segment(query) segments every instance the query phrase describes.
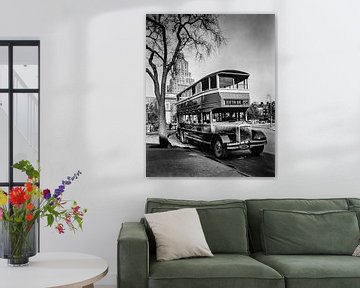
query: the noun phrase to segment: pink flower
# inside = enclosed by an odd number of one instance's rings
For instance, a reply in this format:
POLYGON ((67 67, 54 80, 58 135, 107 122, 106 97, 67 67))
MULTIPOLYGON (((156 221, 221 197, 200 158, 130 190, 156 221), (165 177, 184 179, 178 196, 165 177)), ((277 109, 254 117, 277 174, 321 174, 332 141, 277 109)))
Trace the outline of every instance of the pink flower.
POLYGON ((64 233, 65 230, 62 224, 60 222, 55 228, 57 229, 59 234, 60 234, 64 233))
POLYGON ((66 223, 68 226, 71 222, 71 215, 69 214, 67 214, 65 218, 66 223))
POLYGON ((73 213, 75 215, 79 214, 79 212, 80 206, 74 206, 76 207, 72 207, 73 213))
POLYGON ((1 208, 0 209, 0 220, 2 220, 3 216, 3 212, 1 208))

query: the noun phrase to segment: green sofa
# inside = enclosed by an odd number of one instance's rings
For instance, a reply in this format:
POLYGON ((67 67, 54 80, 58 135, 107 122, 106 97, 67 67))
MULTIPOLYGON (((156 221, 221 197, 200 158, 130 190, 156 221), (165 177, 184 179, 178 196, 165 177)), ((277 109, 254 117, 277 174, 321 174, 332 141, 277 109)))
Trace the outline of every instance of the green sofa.
POLYGON ((360 210, 360 199, 270 199, 202 201, 159 199, 147 199, 145 213, 153 213, 191 207, 197 208, 204 234, 214 257, 185 259, 159 262, 155 260, 156 247, 154 237, 144 221, 133 223, 123 223, 118 240, 118 288, 124 288, 239 288, 322 288, 351 288, 360 287, 360 257, 354 257, 349 254, 359 240, 359 225, 356 217, 360 210), (330 227, 338 227, 346 232, 353 231, 347 239, 338 235, 321 240, 316 233, 306 233, 310 242, 316 240, 321 244, 302 245, 302 229, 311 229, 311 223, 319 223, 319 234, 326 224, 330 227), (283 239, 277 235, 278 231, 286 231, 283 239), (279 243, 284 245, 284 254, 279 247, 279 243), (275 227, 268 231, 263 227, 275 227), (285 251, 294 251, 294 256, 285 251), (288 224, 303 223, 298 226, 288 224), (319 256, 314 251, 319 248, 319 256), (309 211, 299 213, 296 211, 309 211), (268 251, 279 251, 274 253, 268 251))

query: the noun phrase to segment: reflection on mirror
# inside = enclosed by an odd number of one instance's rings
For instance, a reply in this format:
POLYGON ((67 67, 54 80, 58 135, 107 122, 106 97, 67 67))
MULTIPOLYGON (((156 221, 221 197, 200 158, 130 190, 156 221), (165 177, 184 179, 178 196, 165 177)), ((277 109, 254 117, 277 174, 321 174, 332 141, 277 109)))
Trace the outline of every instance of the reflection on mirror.
POLYGON ((8 88, 8 68, 9 70, 8 63, 8 47, 2 46, 0 46, 0 88, 4 89, 8 88))
MULTIPOLYGON (((18 93, 14 95, 14 127, 13 131, 14 149, 14 163, 24 159, 29 160, 35 166, 38 158, 38 134, 39 136, 38 125, 38 94, 32 93, 18 93)), ((19 182, 26 181, 26 175, 25 175, 14 168, 14 181, 19 182)))
POLYGON ((8 134, 9 129, 8 106, 8 94, 4 93, 0 93, 0 136, 1 134, 0 141, 0 182, 7 182, 8 180, 8 163, 9 159, 8 157, 9 141, 8 137, 9 133, 8 134))
POLYGON ((34 46, 17 46, 13 48, 14 73, 13 71, 14 83, 14 87, 12 88, 19 89, 34 89, 38 88, 38 47, 34 46))

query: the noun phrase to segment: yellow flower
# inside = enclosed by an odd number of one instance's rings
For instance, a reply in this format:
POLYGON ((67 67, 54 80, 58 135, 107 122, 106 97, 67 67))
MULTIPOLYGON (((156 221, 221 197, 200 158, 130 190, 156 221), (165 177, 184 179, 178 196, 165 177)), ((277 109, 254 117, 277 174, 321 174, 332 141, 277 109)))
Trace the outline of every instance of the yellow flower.
POLYGON ((5 193, 0 189, 0 206, 3 206, 7 204, 7 197, 5 193))

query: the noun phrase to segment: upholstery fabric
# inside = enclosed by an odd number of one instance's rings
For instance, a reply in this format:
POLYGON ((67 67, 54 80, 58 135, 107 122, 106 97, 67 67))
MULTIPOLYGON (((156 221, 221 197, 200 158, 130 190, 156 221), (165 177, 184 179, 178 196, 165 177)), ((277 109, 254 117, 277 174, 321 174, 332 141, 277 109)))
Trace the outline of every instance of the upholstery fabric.
POLYGON ((284 288, 284 278, 275 270, 245 255, 225 254, 215 254, 212 258, 196 258, 162 262, 150 261, 150 265, 149 288, 204 288, 233 288, 237 287, 256 288, 284 288))
POLYGON ((360 257, 360 243, 355 249, 352 255, 353 256, 360 257))
MULTIPOLYGON (((191 207, 197 209, 205 237, 210 249, 214 253, 238 253, 247 255, 249 251, 247 227, 247 216, 245 202, 240 200, 227 200, 205 201, 178 200, 168 199, 159 199, 153 198, 147 200, 146 213, 162 212, 171 210, 191 207)), ((153 242, 153 236, 150 230, 147 230, 150 242, 150 246, 154 245, 153 242)))
POLYGON ((359 206, 351 205, 349 208, 350 211, 354 211, 356 213, 358 221, 359 229, 360 227, 360 203, 359 206))
POLYGON ((251 247, 253 252, 262 251, 261 236, 261 231, 260 227, 261 221, 261 215, 260 211, 266 209, 270 209, 308 211, 317 211, 340 210, 348 210, 348 205, 346 199, 256 199, 252 200, 246 200, 246 204, 247 208, 250 239, 251 247))
POLYGON ((285 277, 286 288, 317 288, 321 287, 332 288, 356 288, 360 287, 360 258, 351 256, 335 255, 266 255, 263 253, 256 253, 251 256, 261 262, 273 268, 285 277))
POLYGON ((348 198, 347 200, 348 202, 349 210, 354 211, 356 212, 358 220, 359 226, 360 228, 360 198, 348 198))
POLYGON ((325 254, 332 255, 336 254, 343 255, 352 255, 359 242, 359 236, 360 236, 357 218, 355 212, 346 210, 340 211, 314 212, 288 211, 282 210, 262 210, 262 231, 265 254, 325 254))
POLYGON ((148 288, 148 273, 149 253, 147 236, 145 230, 144 225, 140 223, 123 223, 117 242, 117 249, 118 255, 117 261, 118 287, 137 288, 148 288))
POLYGON ((348 203, 348 206, 359 206, 360 208, 360 198, 349 198, 347 199, 348 203))
POLYGON ((209 256, 213 256, 206 241, 202 228, 198 214, 195 208, 187 208, 171 211, 156 213, 145 214, 145 217, 156 239, 156 257, 158 261, 174 260, 174 259, 194 257, 209 256))

